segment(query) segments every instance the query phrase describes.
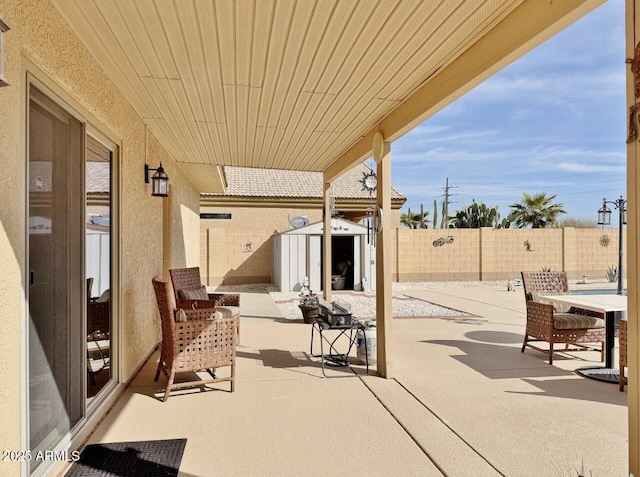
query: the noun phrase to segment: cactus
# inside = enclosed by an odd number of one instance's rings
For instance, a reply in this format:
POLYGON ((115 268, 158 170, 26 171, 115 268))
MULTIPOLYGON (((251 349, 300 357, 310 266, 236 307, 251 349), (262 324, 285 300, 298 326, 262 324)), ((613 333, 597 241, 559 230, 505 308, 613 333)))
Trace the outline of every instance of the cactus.
POLYGON ((606 275, 608 282, 616 282, 618 278, 618 271, 617 267, 613 266, 609 266, 607 270, 606 275))
POLYGON ((483 202, 477 203, 475 201, 469 206, 465 205, 461 210, 457 210, 455 216, 449 217, 449 219, 456 228, 478 228, 482 227, 503 228, 508 228, 511 223, 511 216, 501 221, 497 206, 491 207, 487 207, 483 202))
POLYGON ((543 266, 541 270, 543 272, 551 272, 551 268, 549 267, 543 266))
POLYGON ((434 200, 434 204, 433 223, 433 227, 434 229, 437 228, 438 215, 437 204, 437 200, 434 200))

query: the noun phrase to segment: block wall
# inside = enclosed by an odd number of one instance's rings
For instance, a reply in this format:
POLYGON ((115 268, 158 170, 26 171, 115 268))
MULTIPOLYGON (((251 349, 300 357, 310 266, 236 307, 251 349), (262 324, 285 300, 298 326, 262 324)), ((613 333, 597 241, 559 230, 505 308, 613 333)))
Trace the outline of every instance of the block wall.
POLYGON ((271 252, 273 228, 248 228, 244 229, 232 228, 208 228, 202 227, 200 241, 201 247, 201 272, 205 284, 212 286, 242 284, 249 283, 271 283, 271 252))
MULTIPOLYGON (((580 279, 585 275, 591 279, 604 279, 609 266, 618 267, 618 229, 494 229, 489 228, 448 230, 436 229, 417 230, 398 228, 392 233, 392 280, 400 282, 494 280, 518 279, 522 270, 538 271, 544 268, 567 271, 569 279, 580 279)), ((271 252, 273 228, 210 228, 202 220, 201 237, 201 266, 204 279, 208 285, 255 283, 271 283, 271 252), (249 251, 246 246, 249 241, 252 245, 249 251)), ((623 252, 626 258, 626 236, 623 252)))

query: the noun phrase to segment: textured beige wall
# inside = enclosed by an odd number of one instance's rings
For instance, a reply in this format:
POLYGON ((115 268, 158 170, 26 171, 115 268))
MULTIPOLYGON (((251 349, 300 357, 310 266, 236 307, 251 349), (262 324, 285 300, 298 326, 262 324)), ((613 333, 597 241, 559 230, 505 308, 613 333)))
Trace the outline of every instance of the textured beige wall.
POLYGON ((201 273, 206 284, 216 286, 221 284, 230 285, 248 283, 271 283, 271 266, 272 236, 273 230, 268 228, 247 228, 243 229, 233 228, 207 228, 203 226, 200 239, 201 247, 201 273), (250 251, 246 245, 251 242, 250 251))
POLYGON ((475 229, 467 229, 454 231, 437 229, 415 230, 400 227, 396 232, 396 239, 393 249, 393 260, 394 280, 403 282, 410 281, 467 280, 479 280, 479 250, 478 241, 479 231, 475 229), (434 241, 449 236, 453 236, 453 242, 436 247, 432 246, 434 241))
MULTIPOLYGON (((567 271, 570 279, 580 279, 585 274, 592 279, 604 279, 608 267, 618 265, 618 229, 505 229, 493 230, 489 228, 477 229, 442 230, 438 229, 416 230, 400 228, 393 231, 392 256, 392 280, 401 282, 422 281, 504 280, 518 278, 522 270, 540 270, 544 267, 567 271), (454 241, 437 247, 432 246, 434 241, 452 236, 454 241), (600 238, 607 234, 611 244, 607 247, 600 246, 600 238), (530 251, 526 248, 525 241, 530 243, 530 251)), ((209 285, 255 283, 271 283, 271 243, 272 229, 232 228, 208 227, 206 221, 202 221, 201 236, 201 265, 203 277, 209 285), (252 241, 252 251, 247 251, 245 245, 252 241)), ((626 237, 624 251, 626 257, 626 237)))
MULTIPOLYGON (((3 305, 0 328, 0 348, 2 352, 0 363, 0 401, 2 405, 3 430, 0 434, 0 448, 6 450, 21 450, 20 433, 20 353, 21 337, 20 330, 23 310, 22 299, 22 277, 24 221, 21 213, 23 197, 22 189, 23 177, 23 163, 21 159, 21 111, 20 107, 22 90, 18 87, 0 87, 0 168, 3 172, 0 187, 0 268, 2 275, 0 282, 0 299, 3 305)), ((14 35, 13 30, 5 34, 5 76, 12 84, 19 83, 20 69, 20 46, 11 40, 9 34, 14 35)), ((12 4, 0 6, 0 15, 11 27, 16 17, 12 12, 16 6, 12 4)), ((19 464, 15 463, 0 462, 0 473, 7 475, 16 475, 19 470, 19 464)))
MULTIPOLYGON (((121 145, 121 259, 121 358, 122 380, 126 380, 150 350, 159 336, 156 306, 150 280, 162 272, 162 199, 150 197, 149 188, 143 181, 143 166, 145 162, 145 126, 140 118, 70 30, 52 5, 46 0, 12 0, 0 3, 0 15, 11 28, 4 36, 5 60, 5 76, 11 86, 0 88, 0 167, 3 172, 0 190, 0 297, 4 311, 0 328, 0 348, 4 357, 0 362, 0 400, 3 404, 3 428, 0 434, 0 449, 20 450, 20 333, 23 293, 21 283, 24 265, 22 250, 24 246, 24 160, 21 149, 22 97, 26 89, 23 72, 23 58, 27 58, 45 73, 37 75, 46 83, 52 83, 95 118, 97 127, 121 145)), ((172 218, 181 223, 181 235, 195 237, 175 244, 175 257, 184 257, 184 263, 195 263, 199 251, 198 194, 150 134, 150 148, 155 156, 149 159, 153 166, 161 159, 171 179, 177 200, 172 201, 172 218)), ((19 467, 1 462, 0 475, 12 475, 19 467)))
POLYGON ((397 229, 397 243, 394 247, 394 278, 398 281, 469 280, 500 280, 519 277, 521 270, 539 270, 544 267, 567 271, 569 278, 578 280, 584 274, 593 279, 605 278, 607 267, 618 265, 618 229, 501 229, 493 230, 489 228, 450 230, 413 230, 397 229), (432 246, 433 241, 448 235, 454 236, 454 242, 437 247, 432 246), (601 247, 600 240, 601 235, 608 235, 611 241, 610 247, 601 247), (526 248, 525 241, 530 243, 530 251, 526 248))
MULTIPOLYGON (((149 153, 150 160, 154 163, 162 161, 164 169, 170 179, 170 197, 163 199, 155 198, 160 201, 166 201, 169 206, 169 245, 168 268, 179 268, 199 266, 200 254, 200 230, 199 207, 200 195, 191 185, 179 166, 173 161, 167 153, 158 143, 154 143, 154 148, 149 153)), ((164 278, 169 280, 169 276, 164 278)))

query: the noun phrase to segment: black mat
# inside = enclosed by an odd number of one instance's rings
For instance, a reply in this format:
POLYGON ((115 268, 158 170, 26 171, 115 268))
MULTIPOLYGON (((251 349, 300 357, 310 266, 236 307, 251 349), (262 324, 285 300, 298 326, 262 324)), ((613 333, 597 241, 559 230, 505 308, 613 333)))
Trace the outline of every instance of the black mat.
POLYGON ((67 472, 66 477, 105 476, 130 476, 177 477, 187 439, 174 439, 172 440, 162 440, 131 442, 109 443, 87 445, 81 454, 78 462, 74 463, 71 469, 67 472))

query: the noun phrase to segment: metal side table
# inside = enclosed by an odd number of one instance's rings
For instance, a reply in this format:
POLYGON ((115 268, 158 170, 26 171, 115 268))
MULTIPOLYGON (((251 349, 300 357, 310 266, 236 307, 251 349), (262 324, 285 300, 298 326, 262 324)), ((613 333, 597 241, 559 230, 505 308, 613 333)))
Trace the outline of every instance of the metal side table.
POLYGON ((357 377, 363 375, 368 375, 369 369, 369 362, 365 338, 365 355, 366 373, 353 374, 342 376, 327 376, 325 369, 325 362, 332 366, 343 367, 349 366, 348 358, 351 351, 357 340, 357 331, 365 329, 364 325, 355 318, 351 317, 348 324, 333 324, 328 321, 325 316, 320 316, 312 326, 310 352, 310 357, 321 357, 322 373, 325 378, 348 377, 357 377), (345 353, 339 353, 336 348, 336 344, 341 337, 345 337, 348 341, 348 345, 345 353), (320 347, 320 354, 314 354, 314 336, 317 331, 319 335, 320 347), (335 331, 339 333, 332 340, 326 335, 327 331, 335 331), (325 344, 328 344, 328 350, 325 350, 325 344))

